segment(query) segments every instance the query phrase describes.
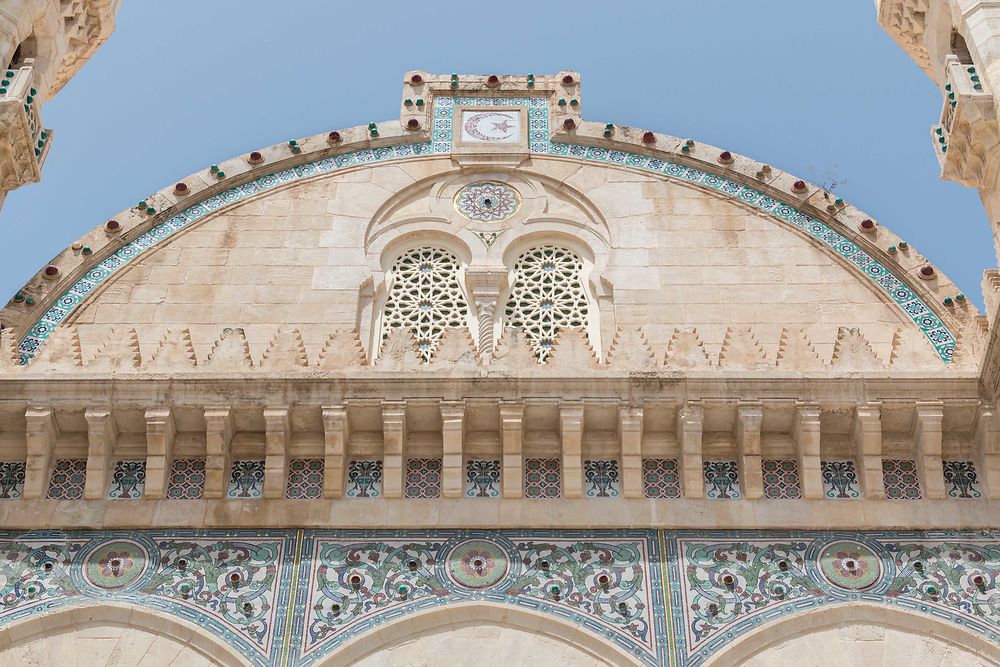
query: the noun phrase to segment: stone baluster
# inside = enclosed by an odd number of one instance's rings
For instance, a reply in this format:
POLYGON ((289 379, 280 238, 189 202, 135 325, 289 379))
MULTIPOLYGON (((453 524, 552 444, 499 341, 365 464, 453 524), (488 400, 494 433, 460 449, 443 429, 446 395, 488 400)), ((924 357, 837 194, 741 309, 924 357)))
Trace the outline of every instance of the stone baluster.
POLYGON ((946 497, 943 474, 942 443, 943 402, 918 402, 915 407, 913 430, 914 436, 916 460, 919 477, 923 487, 923 496, 930 499, 941 499, 946 497))
POLYGON ((523 456, 522 451, 523 437, 524 403, 503 402, 500 406, 500 410, 502 445, 502 486, 504 498, 521 498, 523 494, 523 456))
POLYGON ((52 454, 59 431, 52 409, 47 407, 28 407, 25 413, 26 425, 27 456, 25 481, 21 496, 26 499, 37 499, 45 497, 52 465, 52 454))
POLYGON ((561 461, 562 496, 568 498, 580 498, 583 494, 582 433, 584 408, 582 404, 574 403, 561 404, 559 411, 559 419, 562 463, 561 461))
POLYGON ((118 435, 117 427, 111 410, 106 408, 87 408, 85 413, 88 435, 88 454, 84 495, 85 499, 103 499, 107 493, 109 482, 109 473, 113 451, 118 435))
POLYGON ((465 404, 461 401, 446 401, 441 403, 443 456, 442 463, 442 496, 446 498, 461 498, 464 492, 463 461, 465 404))
POLYGON ((855 456, 860 468, 859 475, 864 495, 866 499, 880 499, 885 497, 884 481, 882 467, 881 405, 877 403, 859 404, 855 410, 855 415, 851 431, 851 439, 854 444, 855 456))
POLYGON ((147 410, 145 414, 147 445, 146 474, 144 496, 150 498, 165 498, 172 462, 172 451, 176 433, 176 429, 172 413, 169 408, 147 410))
POLYGON ((815 404, 800 403, 796 405, 795 414, 793 420, 792 435, 796 448, 799 472, 800 485, 802 497, 808 499, 819 499, 824 497, 824 490, 821 465, 821 434, 820 407, 815 404))
POLYGON ((763 413, 762 404, 744 404, 737 407, 736 441, 738 458, 738 464, 743 496, 750 499, 761 498, 763 494, 761 431, 763 413))
POLYGON ((275 499, 284 497, 287 480, 288 455, 291 439, 290 411, 287 407, 265 408, 264 415, 266 430, 265 465, 263 494, 265 498, 275 499))
POLYGON ((688 498, 703 498, 705 494, 703 464, 703 450, 702 445, 704 410, 702 404, 688 403, 678 411, 676 424, 677 438, 680 449, 680 456, 681 472, 684 496, 688 498))
POLYGON ((976 446, 978 474, 980 480, 983 496, 993 500, 1000 500, 1000 417, 995 406, 989 405, 984 405, 979 408, 974 427, 974 441, 976 446))
POLYGON ((619 410, 619 437, 621 450, 622 470, 622 485, 623 495, 627 498, 642 498, 644 494, 642 475, 642 444, 644 412, 642 408, 636 408, 621 406, 619 410))
POLYGON ((403 494, 404 461, 405 445, 407 437, 405 401, 383 401, 382 406, 383 430, 383 497, 388 498, 401 498, 403 494))
POLYGON ((322 407, 322 412, 324 428, 324 474, 323 497, 328 499, 341 498, 344 492, 344 467, 347 448, 350 436, 350 430, 347 406, 343 405, 322 407))
POLYGON ((224 498, 228 485, 228 475, 230 460, 230 447, 235 431, 235 424, 233 412, 230 407, 205 407, 204 414, 206 426, 206 463, 204 497, 211 499, 224 498))

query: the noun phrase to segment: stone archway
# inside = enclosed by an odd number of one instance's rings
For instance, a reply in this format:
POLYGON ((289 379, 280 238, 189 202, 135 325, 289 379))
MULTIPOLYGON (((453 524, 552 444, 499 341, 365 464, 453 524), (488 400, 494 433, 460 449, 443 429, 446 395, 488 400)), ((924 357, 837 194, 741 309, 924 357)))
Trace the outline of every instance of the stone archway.
POLYGON ((453 667, 490 663, 498 665, 516 664, 572 665, 581 667, 592 665, 634 666, 641 663, 613 644, 574 624, 526 609, 482 602, 444 606, 415 613, 366 633, 345 645, 319 664, 323 667, 331 667, 350 664, 365 667, 400 665, 438 664, 453 667))
POLYGON ((65 608, 41 614, 6 626, 0 633, 0 665, 36 665, 40 666, 75 664, 87 667, 91 665, 132 665, 146 667, 153 665, 178 664, 193 667, 220 665, 227 667, 241 667, 250 664, 221 641, 196 626, 134 605, 103 603, 94 605, 65 608))
POLYGON ((843 667, 889 664, 910 665, 947 665, 951 667, 985 667, 1000 664, 1000 647, 981 637, 956 625, 898 608, 864 603, 850 603, 808 611, 763 625, 712 655, 705 663, 705 667, 720 667, 734 665, 761 667, 776 665, 836 665, 843 667))

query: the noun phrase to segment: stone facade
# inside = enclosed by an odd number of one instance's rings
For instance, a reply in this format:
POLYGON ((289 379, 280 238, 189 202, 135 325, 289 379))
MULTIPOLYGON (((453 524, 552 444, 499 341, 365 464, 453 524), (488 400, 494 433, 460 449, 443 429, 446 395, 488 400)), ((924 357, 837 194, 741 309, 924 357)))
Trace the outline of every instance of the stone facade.
POLYGON ((988 322, 920 252, 835 194, 751 159, 699 142, 581 118, 580 75, 440 76, 414 71, 404 76, 399 120, 340 130, 254 151, 186 177, 91 230, 30 279, 0 313, 0 554, 3 577, 0 648, 10 659, 59 654, 53 635, 100 643, 101 655, 124 655, 148 643, 151 654, 238 664, 407 664, 431 655, 467 656, 473 643, 507 659, 590 664, 752 664, 841 644, 841 652, 877 650, 997 661, 997 506, 1000 495, 1000 422, 982 377, 988 322), (921 623, 936 624, 938 643, 920 644, 914 633, 921 623), (802 622, 822 629, 799 642, 802 622))
POLYGON ((42 124, 40 112, 46 101, 57 93, 111 34, 121 0, 5 0, 0 8, 0 207, 7 192, 25 184, 38 181, 53 138, 53 131, 42 124))

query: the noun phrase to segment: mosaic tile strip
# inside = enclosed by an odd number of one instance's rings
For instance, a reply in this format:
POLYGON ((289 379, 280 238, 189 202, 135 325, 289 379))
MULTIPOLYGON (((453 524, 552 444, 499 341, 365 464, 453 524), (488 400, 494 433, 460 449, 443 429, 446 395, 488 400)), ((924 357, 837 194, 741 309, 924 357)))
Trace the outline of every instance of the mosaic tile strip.
POLYGON ((442 460, 437 458, 417 458, 407 460, 404 493, 406 498, 440 498, 441 490, 442 460))
POLYGON ((0 499, 9 499, 21 497, 26 471, 26 463, 22 461, 5 461, 0 463, 0 499))
POLYGON ((649 565, 656 560, 656 545, 642 533, 600 535, 590 532, 538 535, 530 533, 479 531, 437 531, 423 539, 417 534, 365 533, 358 531, 353 542, 342 536, 317 538, 312 566, 308 574, 309 594, 301 646, 303 665, 317 660, 350 639, 403 614, 448 603, 477 600, 514 605, 563 617, 612 641, 645 664, 662 664, 662 621, 650 612, 660 606, 659 577, 649 565))
POLYGON ((501 461, 497 459, 470 459, 466 463, 465 497, 496 497, 500 496, 501 461))
POLYGON ((534 499, 558 498, 561 494, 561 471, 560 460, 556 458, 525 458, 524 463, 524 497, 534 499))
POLYGON ((915 460, 883 459, 882 464, 883 476, 886 498, 890 500, 916 500, 921 498, 921 492, 915 460))
POLYGON ((824 497, 834 499, 855 499, 861 496, 858 477, 854 460, 831 460, 821 461, 821 472, 824 488, 824 497))
POLYGON ((63 294, 30 328, 18 345, 21 362, 28 363, 56 327, 99 285, 130 262, 196 221, 247 198, 295 181, 360 165, 448 152, 452 149, 454 117, 459 105, 515 107, 527 107, 529 120, 529 146, 531 152, 588 160, 644 170, 669 178, 705 187, 752 206, 807 233, 855 265, 918 326, 945 362, 950 362, 956 344, 955 337, 925 303, 886 267, 847 238, 793 206, 769 197, 759 191, 714 174, 659 158, 605 148, 553 142, 549 138, 547 97, 486 98, 436 97, 434 101, 432 138, 430 142, 366 149, 342 154, 263 176, 210 197, 174 215, 141 234, 95 266, 63 294))
POLYGON ((716 499, 737 499, 741 498, 739 479, 738 465, 735 460, 707 460, 702 462, 705 484, 705 494, 707 498, 716 499))
POLYGON ((1000 643, 1000 533, 984 531, 850 531, 488 530, 249 530, 176 530, 0 532, 0 627, 57 609, 104 601, 132 604, 200 626, 254 665, 314 665, 345 658, 336 652, 348 641, 424 610, 478 601, 544 613, 608 641, 647 665, 698 666, 719 649, 762 626, 822 606, 857 601, 928 616, 1000 643))
POLYGON ((354 460, 349 463, 347 478, 348 485, 346 493, 347 497, 356 498, 365 498, 382 496, 383 464, 382 460, 354 460))
POLYGON ((643 473, 644 495, 648 498, 681 498, 681 493, 680 479, 677 460, 673 459, 642 459, 643 473))
POLYGON ((86 479, 86 459, 57 459, 54 464, 48 487, 47 499, 76 500, 82 498, 86 479))
POLYGON ((316 499, 322 497, 325 461, 321 458, 311 458, 307 459, 291 459, 289 463, 286 490, 286 498, 293 499, 316 499))
POLYGON ((587 497, 617 497, 621 495, 619 465, 617 460, 611 459, 607 460, 584 460, 584 478, 587 497))
POLYGON ((943 473, 948 496, 955 498, 978 498, 982 497, 979 480, 974 462, 961 460, 945 460, 943 464, 943 473))
POLYGON ((679 533, 676 543, 668 542, 672 606, 684 615, 683 627, 677 623, 680 665, 699 665, 725 644, 765 623, 825 604, 857 600, 898 607, 953 622, 1000 642, 1000 594, 995 585, 1000 568, 1000 545, 995 534, 923 533, 824 533, 784 534, 747 532, 737 535, 713 531, 709 534, 679 533))
POLYGON ((764 488, 764 497, 770 499, 796 499, 801 497, 801 488, 797 461, 793 459, 765 459, 761 463, 764 488))
POLYGON ((265 461, 261 459, 245 459, 241 460, 234 460, 231 465, 230 479, 227 494, 227 498, 261 498, 263 491, 265 461))
POLYGON ((183 459, 175 459, 172 464, 171 474, 168 482, 167 499, 191 500, 203 498, 206 474, 206 460, 202 458, 185 458, 183 459))
POLYGON ((143 496, 146 474, 146 460, 124 460, 115 462, 111 478, 111 483, 108 495, 108 499, 137 499, 143 496))

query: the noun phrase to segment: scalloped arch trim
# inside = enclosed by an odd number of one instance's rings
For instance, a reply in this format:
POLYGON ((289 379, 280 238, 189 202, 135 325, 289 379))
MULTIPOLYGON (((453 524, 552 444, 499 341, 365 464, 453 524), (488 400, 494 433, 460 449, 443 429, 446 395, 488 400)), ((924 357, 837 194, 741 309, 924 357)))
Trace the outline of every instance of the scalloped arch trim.
POLYGON ((951 362, 957 339, 920 297, 888 268, 852 241, 822 222, 804 213, 796 207, 732 180, 699 169, 658 158, 627 151, 551 141, 549 132, 547 100, 541 97, 480 98, 442 97, 434 100, 434 128, 429 142, 397 145, 348 152, 262 176, 210 197, 175 214, 141 234, 93 267, 55 301, 28 330, 20 342, 18 351, 21 363, 26 365, 57 327, 86 299, 87 295, 128 264, 195 222, 248 198, 297 181, 350 168, 389 161, 449 153, 452 149, 454 107, 461 105, 496 106, 522 106, 529 109, 529 148, 532 153, 571 158, 637 169, 707 188, 757 209, 813 237, 855 267, 873 283, 877 290, 888 296, 920 330, 944 362, 951 362))

